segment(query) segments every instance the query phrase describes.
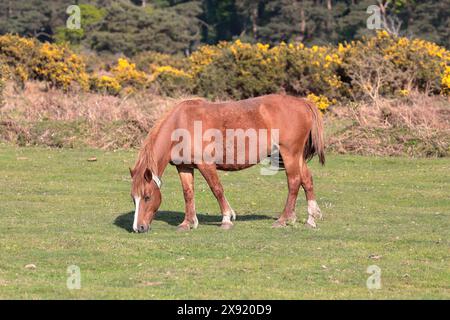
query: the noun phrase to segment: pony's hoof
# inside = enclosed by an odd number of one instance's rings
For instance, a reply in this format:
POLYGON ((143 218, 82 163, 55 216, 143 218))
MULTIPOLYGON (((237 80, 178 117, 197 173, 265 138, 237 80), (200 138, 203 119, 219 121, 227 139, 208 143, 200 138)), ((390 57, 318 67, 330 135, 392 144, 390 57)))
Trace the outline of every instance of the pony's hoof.
POLYGON ((286 220, 286 224, 289 225, 295 225, 296 221, 297 221, 297 217, 295 215, 291 217, 286 220))
POLYGON ((322 221, 323 219, 323 215, 320 210, 320 209, 315 213, 314 218, 319 220, 322 221))
POLYGON ((220 227, 223 230, 229 230, 233 228, 233 224, 231 223, 222 223, 220 227))
POLYGON ((197 229, 199 224, 199 222, 196 216, 195 216, 192 226, 193 229, 197 229))
POLYGON ((287 226, 286 222, 284 221, 277 220, 273 223, 272 227, 275 228, 283 228, 287 226))
POLYGON ((189 229, 191 229, 189 224, 180 224, 177 228, 177 232, 186 232, 191 230, 189 229))
POLYGON ((305 224, 305 226, 309 228, 313 228, 313 229, 317 227, 317 226, 314 219, 310 217, 309 217, 305 224))
POLYGON ((316 219, 323 220, 323 216, 320 209, 315 200, 308 200, 308 215, 313 218, 316 219))

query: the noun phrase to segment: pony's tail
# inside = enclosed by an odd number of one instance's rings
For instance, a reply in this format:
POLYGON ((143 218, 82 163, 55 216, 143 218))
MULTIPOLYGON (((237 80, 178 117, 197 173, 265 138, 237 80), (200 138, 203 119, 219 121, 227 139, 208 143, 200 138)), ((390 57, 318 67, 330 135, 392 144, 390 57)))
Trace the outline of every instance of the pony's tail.
POLYGON ((322 116, 315 104, 308 100, 304 100, 312 113, 313 117, 313 122, 309 137, 306 143, 305 148, 304 157, 306 161, 308 161, 313 158, 314 155, 317 154, 319 158, 319 162, 323 165, 325 164, 324 142, 323 131, 323 123, 322 116))

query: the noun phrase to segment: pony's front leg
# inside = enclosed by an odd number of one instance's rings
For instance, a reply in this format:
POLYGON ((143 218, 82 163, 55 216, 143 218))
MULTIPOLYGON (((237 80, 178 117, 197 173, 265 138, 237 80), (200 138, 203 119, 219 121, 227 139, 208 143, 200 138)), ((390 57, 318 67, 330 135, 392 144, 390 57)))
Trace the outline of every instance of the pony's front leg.
POLYGON ((213 164, 199 164, 198 167, 199 170, 205 179, 218 202, 222 213, 222 221, 221 228, 227 230, 232 228, 233 224, 232 220, 236 220, 236 215, 234 211, 229 204, 224 194, 224 191, 217 174, 216 166, 213 164))
POLYGON ((198 220, 196 214, 195 208, 194 193, 194 169, 180 166, 177 166, 177 168, 182 185, 185 202, 185 218, 183 222, 178 226, 177 231, 187 231, 191 229, 191 227, 195 229, 198 227, 198 220))

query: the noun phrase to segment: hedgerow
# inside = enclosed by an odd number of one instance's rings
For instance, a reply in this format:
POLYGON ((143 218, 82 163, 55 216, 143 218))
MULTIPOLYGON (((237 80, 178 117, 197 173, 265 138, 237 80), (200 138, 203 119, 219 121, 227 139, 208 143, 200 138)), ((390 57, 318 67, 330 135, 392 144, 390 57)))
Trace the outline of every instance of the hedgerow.
POLYGON ((381 97, 405 98, 413 91, 431 94, 450 95, 450 51, 426 40, 392 36, 383 31, 373 37, 334 46, 318 46, 306 47, 301 43, 281 44, 271 47, 262 43, 250 44, 239 41, 202 46, 187 58, 152 52, 143 53, 133 59, 121 57, 109 69, 93 74, 88 74, 82 57, 74 53, 64 44, 41 44, 33 40, 12 35, 0 36, 0 62, 7 66, 8 77, 22 86, 27 79, 44 80, 54 87, 70 90, 75 87, 115 95, 149 89, 154 92, 170 96, 193 94, 215 99, 220 98, 232 98, 239 99, 277 92, 284 92, 295 95, 307 96, 325 110, 332 104, 348 100, 376 100, 381 97))

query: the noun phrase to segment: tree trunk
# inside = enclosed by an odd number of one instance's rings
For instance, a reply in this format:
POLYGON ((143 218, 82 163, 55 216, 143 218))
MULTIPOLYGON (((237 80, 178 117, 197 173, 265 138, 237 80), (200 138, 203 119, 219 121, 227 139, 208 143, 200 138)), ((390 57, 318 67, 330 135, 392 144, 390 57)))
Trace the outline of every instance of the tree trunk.
POLYGON ((303 41, 305 39, 306 35, 306 22, 305 11, 303 6, 302 4, 300 11, 300 16, 301 20, 300 25, 301 38, 300 41, 303 41))
POLYGON ((8 9, 7 18, 10 18, 12 15, 11 1, 8 1, 8 9))
POLYGON ((257 38, 258 28, 257 22, 258 18, 258 4, 256 4, 256 5, 252 7, 251 15, 252 27, 253 37, 256 41, 257 38))
POLYGON ((331 36, 333 32, 333 27, 332 4, 332 0, 327 0, 327 26, 328 35, 331 36))

